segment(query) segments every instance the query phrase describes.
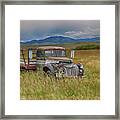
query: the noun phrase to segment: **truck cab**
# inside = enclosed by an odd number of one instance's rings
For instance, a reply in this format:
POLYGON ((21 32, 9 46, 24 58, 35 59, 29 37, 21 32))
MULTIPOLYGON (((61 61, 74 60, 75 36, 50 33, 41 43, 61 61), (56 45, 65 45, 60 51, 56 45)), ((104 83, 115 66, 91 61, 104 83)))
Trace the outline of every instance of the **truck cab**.
MULTIPOLYGON (((29 48, 28 51, 28 58, 27 63, 24 57, 24 54, 22 54, 23 58, 24 58, 23 60, 25 64, 24 65, 22 61, 20 65, 21 69, 32 70, 32 69, 34 70, 38 70, 42 71, 47 74, 55 77, 78 77, 82 78, 82 77, 84 73, 84 69, 82 64, 81 63, 75 64, 72 59, 73 56, 74 58, 74 51, 72 50, 71 54, 71 58, 68 58, 66 55, 66 49, 64 47, 54 46, 43 46, 36 48, 32 49, 34 48, 29 48), (33 58, 34 56, 35 60, 33 60, 33 58)), ((24 51, 20 52, 23 53, 23 52, 24 51)))

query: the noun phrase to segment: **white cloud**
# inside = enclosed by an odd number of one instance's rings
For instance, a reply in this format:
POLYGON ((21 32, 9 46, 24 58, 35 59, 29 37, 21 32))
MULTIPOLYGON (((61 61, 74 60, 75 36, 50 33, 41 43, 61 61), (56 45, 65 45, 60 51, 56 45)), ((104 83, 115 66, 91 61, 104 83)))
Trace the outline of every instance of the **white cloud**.
POLYGON ((77 38, 89 38, 97 36, 99 36, 100 32, 100 29, 98 28, 86 27, 88 28, 78 31, 68 31, 63 34, 66 36, 77 38))

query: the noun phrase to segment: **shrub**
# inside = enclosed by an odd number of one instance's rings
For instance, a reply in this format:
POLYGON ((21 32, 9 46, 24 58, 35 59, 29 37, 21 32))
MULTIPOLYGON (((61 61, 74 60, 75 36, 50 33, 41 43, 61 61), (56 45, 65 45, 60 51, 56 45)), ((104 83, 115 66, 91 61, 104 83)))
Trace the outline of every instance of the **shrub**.
POLYGON ((86 45, 81 45, 76 47, 75 50, 87 50, 96 49, 100 49, 100 45, 96 44, 97 45, 93 44, 88 44, 86 45))

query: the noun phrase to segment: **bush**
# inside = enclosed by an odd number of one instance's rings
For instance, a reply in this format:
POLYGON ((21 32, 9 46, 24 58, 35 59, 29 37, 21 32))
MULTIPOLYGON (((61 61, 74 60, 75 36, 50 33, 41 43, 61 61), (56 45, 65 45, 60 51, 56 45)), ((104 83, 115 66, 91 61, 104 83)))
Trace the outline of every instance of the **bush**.
POLYGON ((100 49, 100 45, 96 44, 97 45, 93 44, 88 44, 86 45, 81 45, 76 47, 75 50, 87 50, 96 49, 100 49))

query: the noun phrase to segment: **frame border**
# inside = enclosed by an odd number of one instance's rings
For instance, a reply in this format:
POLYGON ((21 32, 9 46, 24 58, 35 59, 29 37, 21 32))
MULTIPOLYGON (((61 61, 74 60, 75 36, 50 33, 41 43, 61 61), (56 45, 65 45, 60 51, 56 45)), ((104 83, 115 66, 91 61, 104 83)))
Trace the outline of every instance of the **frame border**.
POLYGON ((44 0, 46 1, 2 1, 1 4, 1 41, 1 53, 0 55, 1 59, 1 63, 0 67, 1 71, 1 79, 0 84, 1 88, 0 91, 0 95, 1 99, 0 100, 0 119, 119 119, 120 115, 119 114, 119 77, 119 56, 120 58, 119 51, 120 50, 119 45, 119 26, 120 28, 119 23, 120 5, 120 1, 118 0, 112 0, 106 1, 108 0, 96 1, 78 0, 77 1, 71 0, 60 1, 54 0, 56 1, 52 0, 53 1, 47 0, 48 1, 44 0), (5 115, 5 5, 115 5, 115 115, 5 115))

